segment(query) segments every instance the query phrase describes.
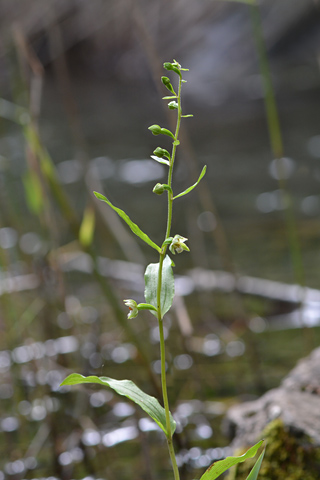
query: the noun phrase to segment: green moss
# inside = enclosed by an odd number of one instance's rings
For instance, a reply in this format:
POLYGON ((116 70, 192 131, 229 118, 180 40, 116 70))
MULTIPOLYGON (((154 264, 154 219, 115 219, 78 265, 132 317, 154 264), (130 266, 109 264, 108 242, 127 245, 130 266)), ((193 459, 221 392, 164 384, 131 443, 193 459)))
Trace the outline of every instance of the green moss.
MULTIPOLYGON (((320 476, 320 449, 314 446, 307 436, 294 436, 284 425, 282 421, 277 419, 268 424, 261 436, 266 441, 266 451, 258 479, 261 480, 319 480, 320 476)), ((238 465, 235 470, 230 473, 226 480, 245 480, 251 469, 256 459, 254 459, 238 465)))

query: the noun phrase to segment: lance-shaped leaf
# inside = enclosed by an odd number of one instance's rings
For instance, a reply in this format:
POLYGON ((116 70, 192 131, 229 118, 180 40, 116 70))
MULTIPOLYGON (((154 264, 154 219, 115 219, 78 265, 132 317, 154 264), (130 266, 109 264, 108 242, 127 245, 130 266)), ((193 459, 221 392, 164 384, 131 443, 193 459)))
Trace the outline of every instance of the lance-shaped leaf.
POLYGON ((251 471, 246 480, 257 480, 260 469, 264 455, 265 451, 265 448, 262 453, 260 455, 254 466, 251 471))
POLYGON ((138 236, 140 238, 146 243, 155 249, 160 253, 161 252, 161 248, 157 245, 149 238, 147 234, 146 234, 133 222, 131 220, 125 212, 119 208, 114 206, 105 196, 97 192, 94 192, 95 196, 100 200, 105 202, 126 222, 134 234, 138 236))
POLYGON ((223 460, 218 461, 212 464, 201 477, 200 480, 214 480, 227 470, 233 466, 255 456, 259 448, 262 444, 264 440, 262 440, 249 449, 246 453, 241 456, 228 457, 223 460))
MULTIPOLYGON (((174 285, 174 277, 172 269, 172 263, 170 258, 167 254, 163 262, 162 273, 161 296, 161 310, 162 318, 165 314, 171 307, 174 295, 175 288, 174 285)), ((145 298, 146 302, 156 307, 157 309, 157 292, 159 268, 159 263, 154 264, 149 264, 146 269, 145 274, 145 298)), ((151 313, 157 316, 157 311, 151 311, 151 313)))
POLYGON ((204 166, 200 175, 196 183, 188 188, 184 191, 174 197, 173 199, 175 199, 187 194, 188 193, 196 187, 199 183, 205 174, 206 172, 206 166, 204 166))
MULTIPOLYGON (((68 376, 61 384, 61 386, 89 383, 99 384, 112 389, 120 395, 125 396, 141 407, 159 426, 167 436, 165 410, 159 403, 157 399, 145 393, 135 385, 132 381, 126 380, 117 380, 107 377, 90 376, 86 377, 75 373, 68 376)), ((175 430, 176 424, 170 413, 171 434, 173 434, 175 430)))

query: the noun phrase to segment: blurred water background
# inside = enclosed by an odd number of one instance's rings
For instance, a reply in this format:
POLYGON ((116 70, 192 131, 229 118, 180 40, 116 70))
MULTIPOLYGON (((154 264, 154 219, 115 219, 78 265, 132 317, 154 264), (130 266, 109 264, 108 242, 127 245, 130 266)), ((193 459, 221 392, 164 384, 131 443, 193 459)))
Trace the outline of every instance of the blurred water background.
POLYGON ((210 463, 229 454, 228 440, 219 427, 227 406, 275 387, 297 360, 318 344, 320 313, 319 262, 320 207, 319 54, 320 48, 319 5, 317 1, 268 0, 260 2, 261 24, 280 121, 283 146, 278 159, 270 141, 265 106, 266 80, 261 74, 253 23, 260 25, 249 4, 215 1, 80 1, 1 0, 0 5, 1 44, 0 51, 1 92, 0 187, 0 399, 0 479, 44 478, 165 479, 171 476, 164 441, 156 427, 129 403, 100 388, 62 389, 58 385, 70 371, 132 379, 146 392, 159 396, 159 360, 157 327, 147 312, 128 324, 122 298, 143 299, 143 273, 147 262, 158 261, 144 245, 128 233, 115 215, 93 197, 92 189, 105 194, 157 242, 161 243, 166 214, 165 199, 151 194, 153 184, 165 179, 165 169, 149 158, 159 142, 146 128, 152 124, 169 125, 174 116, 160 98, 166 94, 160 83, 163 62, 176 58, 189 71, 183 97, 184 112, 195 116, 185 121, 174 186, 177 192, 195 182, 204 164, 209 165, 204 183, 174 205, 174 231, 189 238, 191 253, 176 258, 177 297, 165 324, 168 346, 169 393, 178 428, 177 450, 183 478, 193 478, 210 463), (94 218, 96 231, 91 239, 94 218))

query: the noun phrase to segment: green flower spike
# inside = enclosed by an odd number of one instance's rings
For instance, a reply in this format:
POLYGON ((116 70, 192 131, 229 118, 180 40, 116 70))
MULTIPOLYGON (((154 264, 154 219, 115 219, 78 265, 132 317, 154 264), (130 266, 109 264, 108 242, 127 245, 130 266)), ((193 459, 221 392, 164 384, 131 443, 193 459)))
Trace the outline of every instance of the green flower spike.
POLYGON ((138 316, 138 306, 136 302, 132 299, 126 299, 128 300, 124 300, 125 305, 129 308, 129 312, 127 316, 128 319, 132 319, 138 316))
POLYGON ((188 240, 188 239, 179 235, 175 235, 169 247, 170 252, 173 254, 177 253, 181 253, 184 251, 190 251, 190 249, 188 247, 184 242, 188 240))

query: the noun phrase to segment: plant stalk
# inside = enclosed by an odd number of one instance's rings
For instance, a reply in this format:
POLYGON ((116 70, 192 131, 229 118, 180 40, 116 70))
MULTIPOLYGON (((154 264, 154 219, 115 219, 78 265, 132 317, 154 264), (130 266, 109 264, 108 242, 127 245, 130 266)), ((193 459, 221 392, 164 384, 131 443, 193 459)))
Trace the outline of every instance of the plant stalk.
MULTIPOLYGON (((172 435, 170 420, 170 413, 167 389, 166 371, 165 350, 165 345, 163 329, 163 321, 161 309, 161 297, 162 277, 163 263, 166 253, 167 245, 164 245, 159 260, 159 267, 157 291, 157 314, 159 327, 160 341, 161 365, 161 379, 163 400, 166 419, 167 441, 168 447, 173 469, 175 480, 179 480, 180 477, 175 455, 172 439, 172 435)), ((177 144, 181 121, 182 112, 181 107, 181 92, 182 80, 180 75, 179 77, 179 82, 177 104, 178 102, 177 117, 177 121, 175 133, 175 140, 173 144, 167 183, 170 188, 168 191, 168 208, 167 225, 165 239, 169 237, 170 235, 172 220, 173 201, 172 184, 172 176, 177 144)))

